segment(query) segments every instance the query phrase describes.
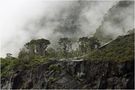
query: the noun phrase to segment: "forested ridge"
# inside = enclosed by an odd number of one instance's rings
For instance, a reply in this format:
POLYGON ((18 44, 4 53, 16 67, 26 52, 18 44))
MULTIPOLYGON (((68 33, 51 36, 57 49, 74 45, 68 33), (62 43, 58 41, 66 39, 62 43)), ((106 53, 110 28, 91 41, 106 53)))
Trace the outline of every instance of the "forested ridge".
MULTIPOLYGON (((74 66, 75 65, 79 63, 76 63, 76 61, 81 62, 98 62, 102 64, 102 63, 107 62, 121 63, 130 62, 134 61, 134 34, 133 32, 126 35, 120 36, 110 42, 106 44, 101 45, 99 40, 94 37, 89 37, 91 38, 86 37, 82 37, 77 40, 78 48, 74 49, 72 47, 72 39, 66 37, 62 38, 59 39, 58 42, 59 47, 56 49, 48 46, 52 43, 49 40, 45 39, 41 38, 43 39, 32 40, 24 45, 24 46, 20 51, 18 55, 18 57, 13 57, 12 54, 8 53, 7 52, 7 57, 3 58, 1 58, 1 74, 2 84, 4 87, 4 83, 6 84, 5 80, 9 80, 14 77, 13 76, 19 72, 22 72, 34 70, 46 63, 47 63, 51 66, 48 66, 42 70, 49 68, 49 72, 51 72, 52 69, 54 72, 54 73, 59 75, 58 72, 64 72, 62 71, 66 70, 61 68, 62 62, 75 62, 74 66), (57 66, 56 62, 61 62, 60 68, 59 66, 57 66), (54 65, 53 63, 54 61, 54 65)), ((54 75, 50 81, 55 81, 54 75)), ((14 86, 13 88, 21 88, 21 86, 17 86, 17 87, 14 86)), ((22 88, 28 88, 26 87, 22 85, 22 88)), ((48 87, 41 87, 39 88, 46 88, 48 87)), ((91 87, 92 86, 87 86, 87 88, 91 87)), ((70 68, 70 66, 67 66, 67 68, 70 68)), ((78 74, 83 76, 83 72, 82 74, 78 74)), ((49 86, 50 88, 54 88, 51 86, 49 86)), ((83 80, 85 81, 87 78, 83 80)), ((56 89, 57 87, 53 87, 56 89)), ((59 87, 58 88, 62 88, 63 87, 59 87)), ((80 65, 83 63, 79 64, 80 65)))

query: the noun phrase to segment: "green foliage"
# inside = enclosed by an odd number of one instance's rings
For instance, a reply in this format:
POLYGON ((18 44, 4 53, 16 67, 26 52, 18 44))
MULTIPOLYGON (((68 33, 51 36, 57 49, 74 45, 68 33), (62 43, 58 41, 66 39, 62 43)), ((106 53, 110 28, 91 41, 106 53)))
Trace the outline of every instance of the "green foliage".
POLYGON ((89 41, 89 38, 87 37, 81 37, 83 38, 79 38, 79 48, 82 53, 86 53, 88 49, 89 43, 88 45, 89 41))
POLYGON ((72 48, 72 43, 70 39, 66 37, 64 38, 60 38, 58 44, 59 42, 59 44, 61 48, 60 49, 62 53, 60 54, 63 54, 64 57, 67 57, 68 55, 69 50, 73 49, 72 48))
POLYGON ((55 49, 51 48, 48 48, 47 51, 48 54, 47 57, 52 58, 56 58, 57 57, 57 53, 56 53, 55 49))
POLYGON ((50 41, 42 38, 43 39, 32 40, 24 45, 30 46, 29 45, 39 44, 41 44, 45 43, 47 45, 51 44, 50 43, 50 41))
POLYGON ((10 57, 12 58, 2 58, 0 59, 1 63, 0 62, 1 70, 1 75, 0 73, 1 77, 9 77, 13 72, 13 70, 15 66, 16 62, 18 59, 16 58, 10 57))
POLYGON ((96 39, 98 38, 93 37, 87 38, 89 37, 83 37, 79 38, 79 48, 83 55, 84 54, 85 54, 89 52, 90 51, 92 51, 100 46, 99 40, 96 39))
POLYGON ((29 62, 29 61, 32 56, 30 55, 29 54, 29 53, 24 50, 26 49, 22 49, 19 53, 18 56, 19 60, 25 62, 29 62))
POLYGON ((94 50, 94 49, 99 47, 100 45, 99 40, 98 39, 94 37, 90 37, 88 43, 89 41, 89 44, 90 50, 94 50), (96 46, 98 47, 95 47, 96 46))
POLYGON ((61 67, 58 65, 50 65, 49 68, 49 70, 57 71, 61 71, 61 67))
POLYGON ((103 47, 98 50, 92 51, 94 52, 89 53, 89 55, 85 57, 86 59, 95 60, 107 60, 120 61, 133 60, 134 58, 134 35, 132 34, 124 36, 120 36, 115 40, 109 44, 104 47, 103 47))
MULTIPOLYGON (((48 40, 42 39, 37 40, 33 40, 26 44, 26 46, 28 45, 29 48, 28 51, 26 49, 22 49, 19 53, 17 58, 12 57, 10 54, 6 58, 2 58, 0 59, 1 63, 0 62, 1 70, 1 77, 8 77, 17 70, 25 70, 32 69, 36 67, 40 64, 48 62, 49 58, 58 58, 56 59, 67 58, 79 57, 83 56, 85 59, 90 60, 107 60, 120 61, 133 60, 134 58, 134 33, 130 33, 129 35, 124 36, 120 36, 116 39, 107 45, 103 47, 101 47, 97 49, 93 49, 94 47, 94 45, 100 45, 98 40, 96 38, 92 37, 91 38, 83 37, 79 39, 79 43, 80 47, 75 50, 72 50, 72 43, 70 39, 68 38, 60 38, 59 43, 60 47, 58 49, 48 48, 47 51, 46 55, 39 54, 35 54, 31 55, 29 51, 29 49, 33 48, 32 50, 34 51, 34 46, 29 46, 30 45, 36 44, 39 51, 36 52, 38 52, 42 50, 42 49, 45 50, 50 43, 48 40), (87 52, 84 54, 82 54, 82 52, 87 52), (80 50, 81 47, 81 52, 80 50), (38 42, 38 46, 37 44, 38 42), (92 49, 94 50, 91 50, 92 49), (82 51, 83 50, 85 51, 82 51)), ((53 70, 57 72, 61 71, 61 68, 57 65, 50 65, 49 70, 53 70)))
POLYGON ((18 63, 16 64, 17 66, 15 67, 18 67, 20 69, 29 69, 33 68, 42 63, 44 63, 48 61, 48 57, 40 56, 41 55, 36 55, 32 57, 31 56, 30 60, 27 61, 23 60, 18 60, 18 63))
POLYGON ((16 58, 11 57, 13 58, 1 58, 1 77, 8 77, 13 73, 15 72, 13 71, 22 70, 26 70, 34 68, 38 65, 42 63, 44 63, 48 61, 48 57, 45 57, 36 55, 28 60, 25 60, 25 55, 22 55, 24 56, 20 58, 20 56, 18 59, 16 58))
POLYGON ((11 73, 13 73, 13 71, 22 70, 30 69, 33 68, 42 63, 47 62, 49 57, 48 56, 44 56, 35 54, 31 55, 30 53, 32 52, 27 51, 26 48, 30 49, 33 48, 32 50, 34 51, 34 49, 33 45, 39 45, 39 48, 45 49, 47 46, 46 45, 50 44, 50 42, 48 40, 44 39, 40 39, 36 40, 32 40, 24 45, 29 47, 24 48, 19 52, 18 57, 18 58, 9 57, 5 58, 1 58, 1 77, 6 77, 10 76, 11 73), (41 47, 43 47, 45 46, 46 47, 44 48, 41 47))
POLYGON ((46 49, 50 43, 50 41, 45 39, 39 39, 35 40, 32 40, 24 45, 29 51, 30 56, 31 55, 36 55, 34 54, 45 56, 46 52, 46 49))

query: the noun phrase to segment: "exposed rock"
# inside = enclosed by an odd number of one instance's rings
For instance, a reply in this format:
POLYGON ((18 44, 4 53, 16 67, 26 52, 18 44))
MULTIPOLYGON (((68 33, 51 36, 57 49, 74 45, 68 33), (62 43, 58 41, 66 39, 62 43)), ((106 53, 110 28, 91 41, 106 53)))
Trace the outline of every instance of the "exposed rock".
POLYGON ((93 88, 100 89, 104 89, 108 88, 113 89, 119 89, 134 88, 134 61, 117 62, 111 61, 98 61, 78 60, 79 61, 74 60, 64 61, 50 60, 49 62, 42 64, 31 70, 28 70, 18 71, 9 79, 3 79, 2 77, 2 88, 10 88, 9 85, 11 85, 11 88, 16 89, 24 88, 27 89, 42 89, 46 88, 53 89, 95 89, 93 88), (11 83, 10 81, 11 79, 11 83))

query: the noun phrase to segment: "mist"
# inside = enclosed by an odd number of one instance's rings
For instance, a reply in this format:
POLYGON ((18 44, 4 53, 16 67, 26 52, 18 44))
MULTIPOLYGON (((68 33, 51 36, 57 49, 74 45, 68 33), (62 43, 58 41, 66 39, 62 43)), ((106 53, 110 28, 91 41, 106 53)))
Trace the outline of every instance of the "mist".
POLYGON ((12 53, 14 57, 18 55, 17 54, 26 42, 30 41, 32 39, 44 38, 48 39, 53 43, 51 44, 55 44, 60 37, 65 37, 76 38, 74 39, 84 36, 89 36, 89 37, 93 36, 96 31, 101 25, 104 27, 106 34, 110 33, 114 37, 123 33, 121 28, 124 26, 125 30, 129 30, 128 29, 133 27, 133 23, 132 25, 134 14, 130 12, 134 9, 133 8, 134 3, 132 6, 130 5, 126 7, 128 9, 122 9, 125 8, 124 6, 119 8, 115 10, 110 11, 111 7, 116 7, 119 2, 119 0, 103 1, 94 0, 90 1, 84 0, 68 0, 70 1, 64 0, 13 0, 3 0, 5 1, 0 1, 0 50, 0 56, 3 57, 8 53, 12 53), (105 19, 111 17, 113 18, 117 16, 113 13, 119 13, 121 10, 120 15, 118 18, 122 17, 121 18, 120 24, 113 23, 110 19, 105 19), (113 28, 118 29, 114 31, 113 28), (111 22, 111 24, 107 24, 111 22), (126 12, 127 14, 124 13, 126 12))
POLYGON ((117 36, 123 35, 127 34, 128 31, 133 29, 135 25, 134 22, 134 16, 135 18, 134 11, 134 1, 123 1, 119 2, 111 8, 108 12, 109 13, 105 15, 101 25, 99 27, 96 32, 96 37, 97 37, 101 39, 109 37, 113 39, 117 38, 117 36), (103 38, 100 37, 102 36, 103 38))

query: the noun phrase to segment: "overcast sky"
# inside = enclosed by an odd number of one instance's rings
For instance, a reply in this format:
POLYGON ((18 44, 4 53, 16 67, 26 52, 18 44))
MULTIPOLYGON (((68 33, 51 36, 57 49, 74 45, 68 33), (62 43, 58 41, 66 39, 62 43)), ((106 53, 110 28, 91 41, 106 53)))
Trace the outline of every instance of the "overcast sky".
MULTIPOLYGON (((23 46, 24 44, 32 39, 39 38, 44 38, 48 39, 55 40, 55 38, 59 36, 67 35, 70 33, 68 32, 67 31, 68 34, 63 33, 63 31, 57 31, 58 28, 61 24, 64 26, 66 24, 62 24, 66 21, 68 16, 72 16, 73 11, 78 11, 76 17, 79 17, 76 22, 79 22, 80 27, 82 35, 88 35, 95 33, 96 30, 99 26, 103 20, 104 16, 112 6, 116 4, 119 0, 109 0, 110 2, 106 2, 109 1, 107 0, 103 2, 91 2, 87 4, 88 3, 79 3, 78 0, 29 0, 0 0, 0 56, 5 56, 6 53, 12 53, 15 57, 19 51, 23 46), (54 34, 55 30, 59 33, 54 34), (77 9, 81 6, 80 10, 77 9)), ((77 35, 79 34, 74 34, 77 35)))
MULTIPOLYGON (((29 32, 27 30, 25 26, 25 24, 27 24, 32 21, 38 19, 44 15, 49 13, 51 15, 50 13, 53 11, 55 11, 56 7, 59 7, 58 2, 56 2, 54 3, 55 0, 48 0, 50 1, 44 0, 0 0, 0 43, 0 56, 5 56, 6 53, 14 53, 18 52, 19 48, 21 48, 25 42, 29 41, 29 40, 31 36, 29 36, 29 32)), ((47 37, 48 34, 44 35, 47 37)), ((48 33, 47 31, 46 33, 48 33)))

